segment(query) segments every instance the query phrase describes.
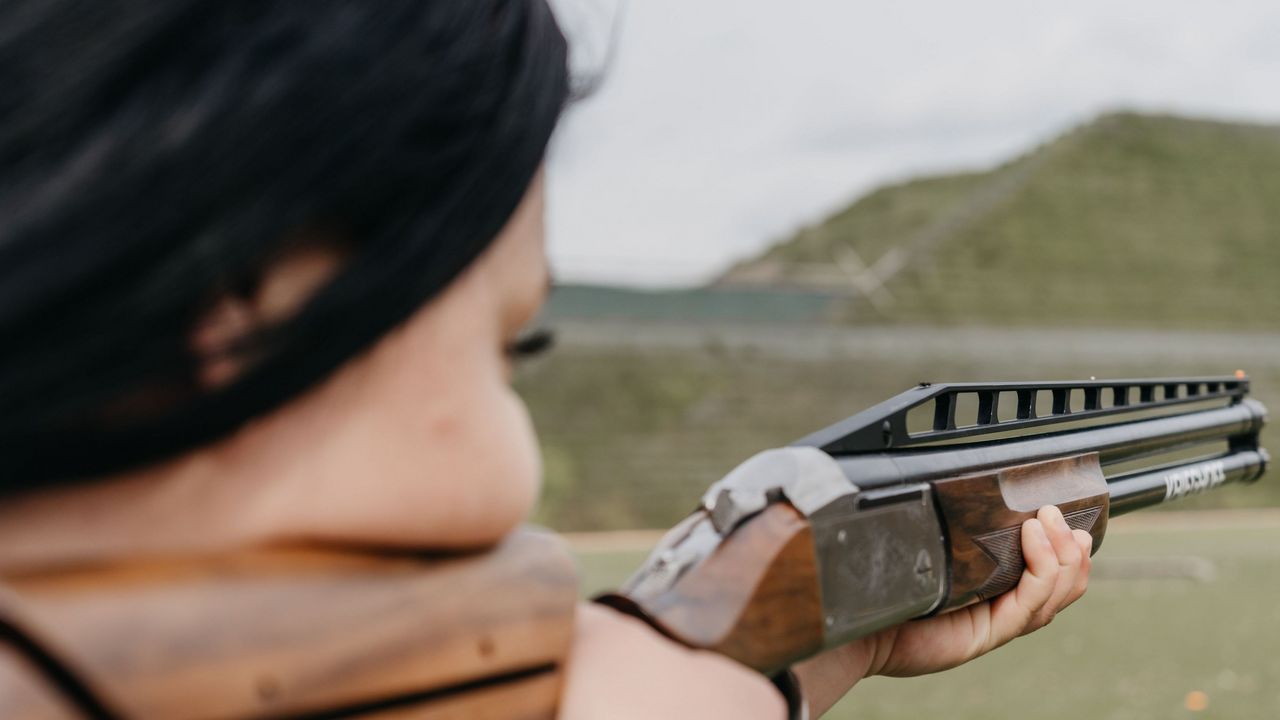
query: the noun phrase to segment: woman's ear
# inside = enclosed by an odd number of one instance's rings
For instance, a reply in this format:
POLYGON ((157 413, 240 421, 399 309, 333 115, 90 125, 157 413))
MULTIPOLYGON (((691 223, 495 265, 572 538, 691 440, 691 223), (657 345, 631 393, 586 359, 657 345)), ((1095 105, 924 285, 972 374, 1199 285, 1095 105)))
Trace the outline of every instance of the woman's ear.
POLYGON ((347 254, 331 241, 302 244, 283 254, 269 264, 249 294, 224 294, 197 320, 190 337, 189 346, 197 361, 196 379, 202 389, 213 390, 231 383, 244 371, 252 358, 236 351, 239 343, 254 333, 286 320, 300 309, 308 299, 336 274, 347 254))

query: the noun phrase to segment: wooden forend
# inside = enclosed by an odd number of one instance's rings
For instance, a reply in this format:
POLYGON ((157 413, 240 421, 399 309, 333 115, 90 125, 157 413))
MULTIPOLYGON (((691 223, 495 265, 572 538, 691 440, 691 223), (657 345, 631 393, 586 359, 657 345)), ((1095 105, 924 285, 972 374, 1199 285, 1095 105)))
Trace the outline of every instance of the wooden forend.
POLYGON ((1105 534, 1109 508, 1109 494, 1097 453, 1031 464, 935 482, 934 493, 950 539, 950 592, 943 608, 953 608, 994 597, 1013 588, 1025 567, 1021 550, 1021 524, 1035 515, 1041 506, 1052 504, 1060 508, 1070 527, 1089 531, 1093 538, 1093 553, 1098 550, 1105 534))

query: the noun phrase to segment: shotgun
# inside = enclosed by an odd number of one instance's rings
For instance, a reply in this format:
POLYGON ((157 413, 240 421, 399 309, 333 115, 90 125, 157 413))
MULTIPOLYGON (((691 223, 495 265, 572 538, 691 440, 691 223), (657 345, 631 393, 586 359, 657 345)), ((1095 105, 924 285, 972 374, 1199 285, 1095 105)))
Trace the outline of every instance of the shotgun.
POLYGON ((897 624, 988 599, 1014 588, 1024 568, 1019 527, 1043 505, 1058 505, 1070 527, 1090 532, 1095 554, 1102 542, 1109 518, 1232 483, 1258 480, 1270 457, 1258 444, 1267 409, 1248 395, 1249 379, 1240 371, 1235 376, 1105 380, 1080 382, 923 384, 785 447, 757 454, 710 487, 697 510, 669 532, 621 591, 600 600, 644 619, 661 632, 689 646, 719 652, 768 674, 806 657, 897 624))

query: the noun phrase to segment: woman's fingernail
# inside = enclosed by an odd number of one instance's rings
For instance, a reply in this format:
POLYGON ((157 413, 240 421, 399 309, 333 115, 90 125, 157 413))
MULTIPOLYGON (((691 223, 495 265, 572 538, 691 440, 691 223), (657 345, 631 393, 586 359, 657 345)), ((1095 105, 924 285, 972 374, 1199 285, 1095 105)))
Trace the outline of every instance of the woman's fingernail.
POLYGON ((1038 519, 1034 519, 1031 521, 1033 525, 1032 531, 1040 543, 1045 547, 1052 550, 1052 545, 1048 537, 1043 524, 1038 519))

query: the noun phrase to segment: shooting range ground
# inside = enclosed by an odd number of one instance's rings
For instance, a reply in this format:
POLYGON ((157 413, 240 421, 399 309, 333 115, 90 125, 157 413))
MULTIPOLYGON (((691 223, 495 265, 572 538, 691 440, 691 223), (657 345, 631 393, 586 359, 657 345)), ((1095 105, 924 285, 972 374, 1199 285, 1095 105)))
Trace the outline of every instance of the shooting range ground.
MULTIPOLYGON (((987 657, 939 675, 907 679, 873 678, 865 681, 826 717, 835 720, 902 720, 932 717, 956 720, 1020 717, 1048 720, 1243 719, 1280 717, 1280 654, 1276 651, 1280 616, 1280 511, 1268 509, 1143 514, 1115 519, 1095 563, 1093 579, 1087 595, 1045 629, 987 657)), ((611 541, 607 534, 575 539, 587 595, 618 584, 639 565, 654 537, 634 534, 611 541)))

